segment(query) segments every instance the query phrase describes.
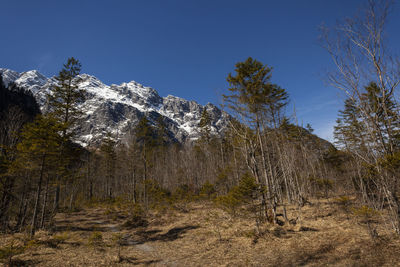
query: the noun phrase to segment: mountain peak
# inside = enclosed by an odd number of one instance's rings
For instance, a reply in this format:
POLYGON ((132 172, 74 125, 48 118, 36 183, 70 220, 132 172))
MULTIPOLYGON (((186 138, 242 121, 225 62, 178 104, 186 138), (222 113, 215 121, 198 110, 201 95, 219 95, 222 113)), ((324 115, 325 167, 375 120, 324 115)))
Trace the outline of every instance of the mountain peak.
POLYGON ((124 87, 128 90, 130 90, 135 93, 144 98, 155 97, 153 96, 159 97, 158 92, 154 89, 150 87, 145 86, 135 81, 131 81, 127 83, 123 83, 119 86, 124 87))
POLYGON ((0 75, 2 75, 3 81, 3 83, 7 86, 11 83, 15 81, 15 80, 19 78, 20 74, 20 73, 17 72, 9 69, 1 68, 0 69, 0 75))
POLYGON ((15 81, 18 84, 16 85, 24 84, 37 85, 42 86, 47 83, 48 79, 47 77, 46 77, 38 71, 36 70, 29 70, 31 71, 24 72, 20 74, 19 78, 15 81))
MULTIPOLYGON (((121 141, 126 139, 142 117, 146 116, 154 126, 161 117, 166 126, 167 134, 173 140, 182 141, 199 138, 199 131, 198 126, 204 107, 211 113, 213 134, 221 134, 228 125, 229 116, 211 104, 203 106, 194 101, 189 101, 182 98, 170 95, 161 98, 154 88, 146 86, 134 81, 124 83, 107 85, 96 77, 88 74, 81 74, 79 86, 86 94, 86 101, 80 105, 85 115, 76 130, 77 134, 77 141, 84 146, 98 146, 107 133, 111 133, 121 141)), ((20 73, 6 69, 0 69, 0 73, 6 83, 14 82, 20 87, 32 91, 42 110, 46 111, 46 97, 51 87, 57 83, 56 79, 46 77, 36 70, 20 73)))

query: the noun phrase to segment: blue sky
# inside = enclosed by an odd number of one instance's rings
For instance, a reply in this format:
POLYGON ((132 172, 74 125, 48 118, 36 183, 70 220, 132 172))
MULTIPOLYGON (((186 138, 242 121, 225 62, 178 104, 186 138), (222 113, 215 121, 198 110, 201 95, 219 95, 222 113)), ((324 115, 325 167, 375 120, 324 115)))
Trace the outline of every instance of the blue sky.
MULTIPOLYGON (((359 0, 289 0, 274 1, 238 0, 100 0, 59 1, 55 0, 0 0, 1 17, 0 67, 9 68, 20 72, 35 69, 48 76, 55 75, 69 56, 74 56, 82 62, 84 72, 95 76, 107 84, 124 82, 133 80, 157 89, 161 96, 171 94, 205 104, 209 102, 218 104, 228 85, 225 77, 234 70, 234 64, 250 56, 273 68, 272 81, 287 90, 291 98, 291 109, 295 106, 299 123, 310 123, 317 134, 324 138, 331 139, 332 128, 343 100, 336 89, 324 86, 324 69, 331 67, 330 57, 318 44, 318 27, 322 22, 332 26, 337 19, 353 15, 365 1, 359 0)), ((390 46, 400 48, 400 41, 398 30, 400 23, 399 9, 396 5, 389 26, 390 46)))

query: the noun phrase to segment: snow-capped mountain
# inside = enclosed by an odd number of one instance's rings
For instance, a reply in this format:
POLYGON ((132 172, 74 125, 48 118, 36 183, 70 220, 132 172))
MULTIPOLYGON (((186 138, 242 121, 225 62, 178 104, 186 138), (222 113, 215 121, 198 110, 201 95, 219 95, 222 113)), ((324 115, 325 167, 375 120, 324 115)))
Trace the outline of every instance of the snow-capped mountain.
MULTIPOLYGON (((122 140, 132 131, 140 119, 145 115, 153 124, 162 116, 170 138, 181 142, 198 138, 200 130, 198 126, 203 110, 206 109, 211 119, 211 132, 218 135, 227 127, 229 115, 209 103, 203 106, 194 101, 190 101, 174 96, 161 97, 154 88, 144 86, 134 81, 117 85, 106 85, 95 77, 87 74, 81 74, 79 87, 86 91, 86 100, 81 107, 85 113, 77 131, 77 141, 85 146, 99 144, 108 131, 115 137, 122 140)), ((18 86, 32 92, 44 112, 46 108, 46 96, 56 81, 54 77, 48 78, 35 70, 20 73, 12 70, 0 68, 0 74, 3 78, 3 82, 7 85, 13 82, 18 86)))

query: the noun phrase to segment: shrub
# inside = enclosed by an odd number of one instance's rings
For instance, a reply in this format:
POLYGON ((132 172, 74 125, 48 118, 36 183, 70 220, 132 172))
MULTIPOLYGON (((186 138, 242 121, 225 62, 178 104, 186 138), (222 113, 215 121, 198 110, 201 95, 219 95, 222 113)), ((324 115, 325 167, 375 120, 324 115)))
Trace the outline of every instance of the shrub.
POLYGON ((188 184, 182 184, 174 191, 173 195, 173 199, 176 201, 189 201, 191 198, 193 194, 188 184))
POLYGON ((100 247, 104 245, 103 238, 102 234, 100 232, 94 231, 89 237, 88 241, 88 245, 94 247, 100 247))
POLYGON ((180 184, 173 193, 171 199, 170 198, 170 203, 173 208, 178 210, 181 212, 187 213, 189 209, 188 210, 188 206, 189 202, 196 200, 197 197, 195 196, 194 192, 190 186, 186 184, 180 184))
POLYGON ((33 249, 37 248, 40 244, 37 240, 33 239, 27 239, 29 240, 25 240, 25 244, 24 244, 26 249, 33 249))
POLYGON ((141 205, 137 204, 135 204, 132 209, 131 212, 129 219, 123 224, 123 226, 131 228, 139 227, 148 225, 148 223, 146 219, 146 215, 141 205))
POLYGON ((329 191, 332 190, 334 182, 333 181, 333 180, 326 178, 319 178, 311 176, 310 175, 309 180, 313 186, 317 188, 318 191, 322 191, 324 194, 325 198, 329 197, 328 196, 329 191))
POLYGON ((146 192, 149 200, 152 205, 152 207, 156 207, 168 201, 168 198, 170 194, 167 190, 163 189, 156 181, 149 179, 145 181, 146 192))
POLYGON ((258 193, 260 193, 260 188, 257 184, 254 177, 247 173, 243 175, 243 176, 239 183, 239 185, 232 188, 226 195, 218 197, 215 202, 220 205, 234 216, 236 215, 236 211, 239 206, 245 203, 249 200, 257 197, 258 193))
POLYGON ((57 248, 59 244, 65 243, 65 242, 69 237, 69 233, 67 232, 62 232, 64 233, 57 234, 53 236, 52 237, 51 239, 47 240, 46 244, 51 247, 56 248, 57 248))
POLYGON ((112 239, 113 245, 117 246, 118 250, 118 254, 117 255, 118 262, 120 262, 122 261, 121 252, 122 243, 123 237, 121 233, 115 233, 112 235, 112 239))
POLYGON ((364 205, 359 208, 353 208, 353 213, 357 216, 361 218, 364 223, 373 221, 379 213, 375 210, 365 205, 364 205))
POLYGON ((241 179, 239 183, 239 187, 238 189, 240 193, 244 199, 254 198, 255 197, 254 194, 258 192, 257 191, 259 187, 255 180, 255 178, 249 173, 245 173, 241 179))
POLYGON ((203 184, 203 185, 200 190, 200 196, 205 198, 210 199, 216 192, 214 185, 207 181, 203 184))
POLYGON ((235 186, 229 191, 227 195, 217 197, 216 199, 216 203, 229 212, 234 216, 236 215, 236 211, 238 207, 242 204, 242 196, 240 193, 239 187, 235 186))
POLYGON ((350 211, 351 201, 351 199, 347 196, 342 196, 338 198, 337 197, 336 202, 346 214, 347 218, 350 211))
POLYGON ((216 182, 215 186, 216 192, 217 190, 219 194, 227 194, 229 190, 229 176, 231 176, 232 172, 232 170, 228 167, 224 168, 219 168, 216 175, 216 182))
POLYGON ((361 223, 366 225, 367 227, 368 232, 371 238, 375 239, 378 235, 377 231, 376 230, 377 227, 374 225, 377 217, 379 214, 379 212, 365 205, 358 208, 353 208, 353 212, 355 216, 359 218, 361 223))
POLYGON ((8 266, 12 266, 12 258, 17 255, 21 254, 25 251, 26 247, 25 246, 17 245, 13 239, 10 243, 5 246, 0 248, 0 259, 3 260, 8 263, 8 266))

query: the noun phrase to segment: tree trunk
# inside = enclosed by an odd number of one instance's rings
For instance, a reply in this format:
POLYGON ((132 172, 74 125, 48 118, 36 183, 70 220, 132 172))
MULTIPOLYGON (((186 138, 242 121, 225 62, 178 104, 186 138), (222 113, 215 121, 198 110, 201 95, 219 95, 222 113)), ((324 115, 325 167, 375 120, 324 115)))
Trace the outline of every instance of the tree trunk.
POLYGON ((30 232, 30 237, 32 238, 34 236, 36 228, 38 214, 39 208, 40 199, 42 183, 45 166, 45 160, 46 156, 45 153, 42 157, 42 161, 41 163, 39 179, 37 187, 37 192, 36 197, 33 214, 32 222, 30 232))
POLYGON ((46 183, 45 194, 43 202, 43 206, 41 218, 40 228, 44 229, 45 216, 47 205, 48 192, 49 184, 49 175, 47 175, 46 183))

